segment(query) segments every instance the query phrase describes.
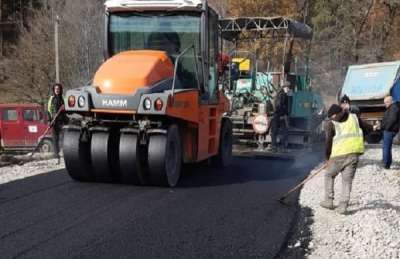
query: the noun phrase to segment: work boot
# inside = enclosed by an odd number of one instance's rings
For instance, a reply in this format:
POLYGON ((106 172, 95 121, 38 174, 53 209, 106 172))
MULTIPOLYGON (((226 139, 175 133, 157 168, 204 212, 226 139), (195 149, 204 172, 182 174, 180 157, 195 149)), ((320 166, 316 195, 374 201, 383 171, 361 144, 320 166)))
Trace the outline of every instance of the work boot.
POLYGON ((329 210, 333 210, 334 209, 333 200, 331 199, 327 199, 329 200, 325 200, 321 202, 320 201, 320 206, 324 208, 329 210))
POLYGON ((348 206, 348 203, 346 202, 340 202, 338 207, 337 209, 338 213, 343 214, 341 215, 346 215, 348 206))

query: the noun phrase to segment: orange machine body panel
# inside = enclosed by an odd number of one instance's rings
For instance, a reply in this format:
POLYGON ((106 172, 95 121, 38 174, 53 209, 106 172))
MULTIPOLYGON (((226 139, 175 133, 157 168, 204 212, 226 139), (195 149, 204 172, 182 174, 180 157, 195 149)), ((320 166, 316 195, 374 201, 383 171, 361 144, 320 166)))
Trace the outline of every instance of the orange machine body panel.
POLYGON ((93 83, 100 88, 101 93, 108 94, 134 94, 138 88, 149 87, 163 80, 174 77, 174 66, 165 51, 140 50, 140 51, 128 51, 119 53, 108 60, 101 66, 95 75, 93 83))
POLYGON ((195 123, 199 123, 199 111, 200 107, 199 100, 199 90, 187 90, 185 91, 179 91, 174 94, 174 97, 171 96, 167 106, 166 115, 172 117, 178 118, 187 121, 195 123))
POLYGON ((114 114, 119 114, 132 115, 136 114, 136 111, 119 110, 115 110, 114 108, 114 110, 98 109, 91 109, 90 111, 95 113, 99 113, 114 114))
MULTIPOLYGON (((194 162, 201 161, 217 154, 219 145, 221 124, 224 113, 229 110, 229 102, 224 95, 220 91, 218 98, 218 102, 215 104, 203 104, 199 102, 200 98, 198 90, 191 90, 187 91, 176 92, 174 98, 169 102, 167 110, 167 116, 178 118, 189 122, 193 125, 197 125, 197 132, 196 139, 192 139, 197 143, 183 143, 186 148, 185 152, 189 153, 192 152, 191 147, 195 144, 197 147, 196 161, 191 161, 194 162)), ((190 141, 187 137, 184 142, 190 141)))

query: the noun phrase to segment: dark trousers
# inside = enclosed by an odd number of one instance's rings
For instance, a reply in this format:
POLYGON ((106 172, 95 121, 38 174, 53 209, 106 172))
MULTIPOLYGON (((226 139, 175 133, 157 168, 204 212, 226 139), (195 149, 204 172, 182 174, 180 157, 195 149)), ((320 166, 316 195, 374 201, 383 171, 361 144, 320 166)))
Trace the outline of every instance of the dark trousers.
POLYGON ((394 132, 384 131, 383 138, 383 163, 386 168, 390 168, 390 167, 392 163, 392 148, 393 140, 396 135, 396 133, 394 132))
POLYGON ((59 154, 60 152, 60 138, 62 130, 62 127, 57 125, 55 125, 52 129, 53 147, 54 154, 56 158, 60 158, 59 154))
POLYGON ((277 147, 277 139, 279 134, 281 134, 281 145, 286 148, 287 146, 287 138, 288 132, 286 122, 284 118, 286 117, 277 116, 273 116, 272 120, 271 121, 271 143, 272 147, 277 147))

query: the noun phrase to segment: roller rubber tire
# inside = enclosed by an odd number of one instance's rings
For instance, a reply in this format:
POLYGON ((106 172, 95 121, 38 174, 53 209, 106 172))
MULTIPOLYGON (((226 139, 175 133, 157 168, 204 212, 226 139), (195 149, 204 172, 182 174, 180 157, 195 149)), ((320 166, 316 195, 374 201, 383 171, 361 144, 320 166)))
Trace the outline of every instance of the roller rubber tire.
POLYGON ((118 142, 117 135, 112 132, 95 132, 92 134, 91 145, 91 158, 93 170, 97 181, 104 182, 111 182, 117 180, 119 176, 118 147, 118 142))
POLYGON ((211 158, 211 164, 216 167, 221 168, 231 165, 233 158, 232 152, 233 146, 233 135, 232 124, 230 120, 226 119, 223 119, 220 134, 220 141, 219 150, 217 155, 211 158))
POLYGON ((182 164, 182 145, 178 127, 175 124, 169 127, 167 135, 154 135, 150 136, 148 150, 148 162, 150 181, 152 185, 159 186, 174 187, 178 184, 181 172, 182 164))
POLYGON ((90 155, 90 144, 87 142, 81 142, 81 131, 65 131, 63 143, 63 147, 64 157, 66 168, 68 173, 72 179, 85 182, 94 180, 94 176, 93 171, 91 166, 90 155))
POLYGON ((141 154, 138 136, 134 134, 130 134, 122 133, 120 137, 119 154, 119 158, 121 173, 121 178, 123 183, 129 184, 140 185, 144 185, 147 183, 145 174, 140 155, 141 154))

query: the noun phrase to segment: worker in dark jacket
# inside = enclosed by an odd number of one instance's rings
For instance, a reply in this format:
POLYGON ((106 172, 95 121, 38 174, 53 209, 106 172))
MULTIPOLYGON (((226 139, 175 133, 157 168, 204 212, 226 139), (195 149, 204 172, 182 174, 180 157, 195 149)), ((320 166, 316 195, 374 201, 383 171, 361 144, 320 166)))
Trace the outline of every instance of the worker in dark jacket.
POLYGON ((363 131, 368 132, 372 131, 372 127, 365 123, 354 114, 344 110, 339 105, 333 104, 328 111, 328 116, 330 121, 325 124, 326 140, 326 160, 329 162, 325 176, 325 195, 324 200, 319 204, 324 208, 334 210, 333 202, 334 198, 334 181, 337 175, 340 173, 342 174, 342 189, 341 200, 337 211, 342 214, 346 213, 350 198, 352 183, 357 167, 360 155, 364 153, 364 136, 363 131))
POLYGON ((61 84, 58 83, 52 86, 52 94, 49 99, 48 104, 48 112, 50 116, 50 121, 54 121, 52 129, 53 141, 53 148, 55 157, 59 160, 60 158, 60 147, 59 145, 60 137, 63 125, 67 123, 67 118, 64 109, 63 88, 61 84))
POLYGON ((387 96, 384 100, 384 102, 386 109, 381 126, 383 131, 383 165, 385 169, 390 169, 392 162, 392 146, 394 137, 398 134, 399 130, 400 118, 400 114, 399 107, 393 102, 393 98, 391 96, 387 96))
POLYGON ((283 151, 285 151, 287 147, 288 124, 289 106, 289 99, 288 94, 290 90, 290 82, 284 82, 281 89, 278 93, 275 99, 275 110, 271 122, 271 151, 276 153, 277 149, 277 138, 280 132, 282 137, 281 140, 281 144, 283 148, 283 151))

